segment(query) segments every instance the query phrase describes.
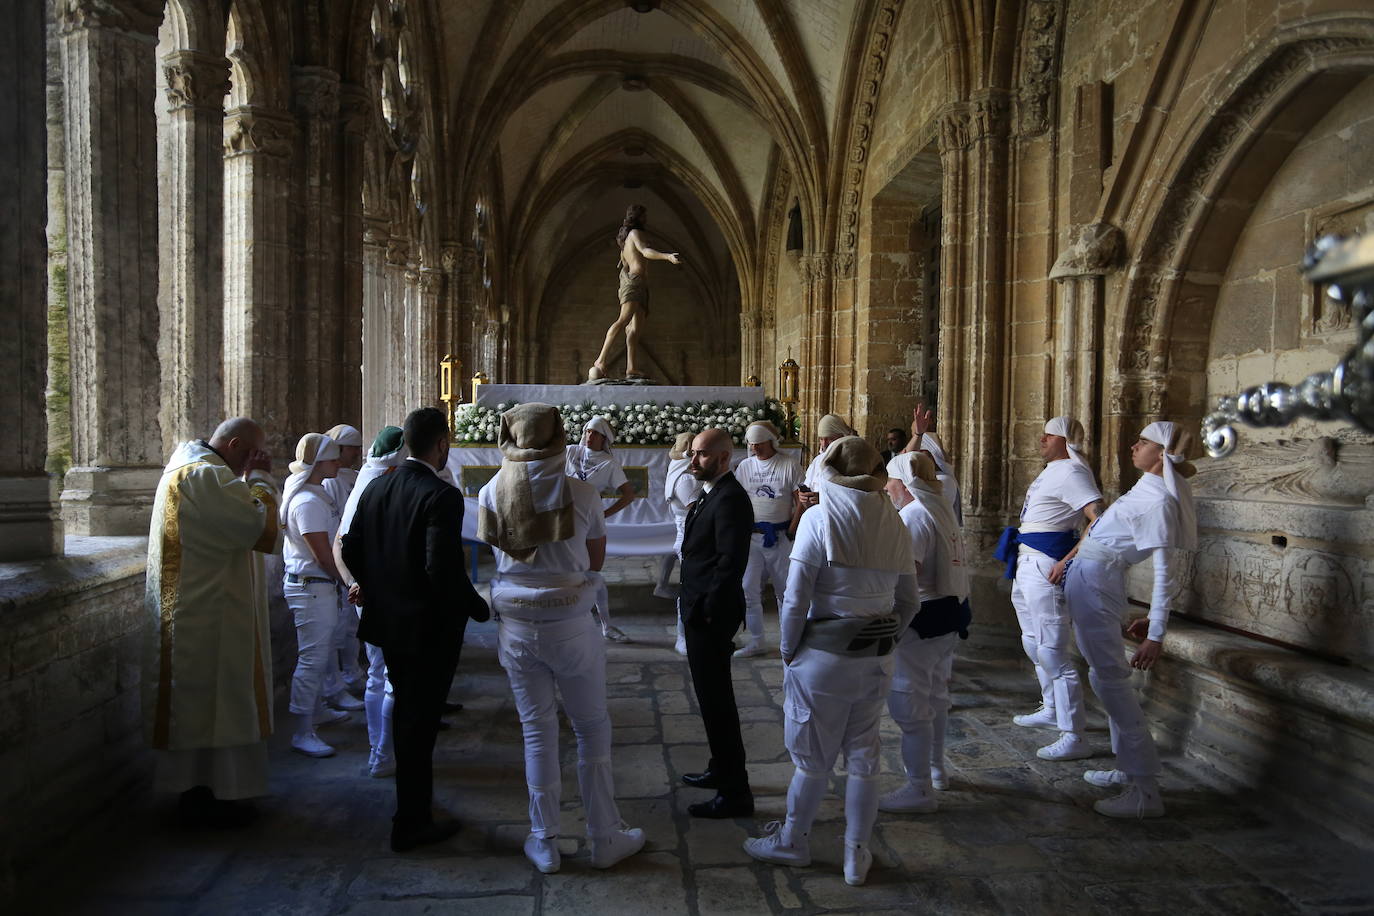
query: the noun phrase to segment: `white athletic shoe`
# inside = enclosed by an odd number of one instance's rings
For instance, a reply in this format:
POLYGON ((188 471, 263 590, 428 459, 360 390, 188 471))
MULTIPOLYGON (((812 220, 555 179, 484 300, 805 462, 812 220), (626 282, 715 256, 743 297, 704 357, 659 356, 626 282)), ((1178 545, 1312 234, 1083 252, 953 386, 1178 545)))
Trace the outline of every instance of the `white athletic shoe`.
POLYGON ((931 769, 931 787, 936 790, 943 791, 948 788, 948 779, 945 766, 932 764, 931 769))
POLYGON ((1042 706, 1032 713, 1013 716, 1013 724, 1024 727, 1057 727, 1057 718, 1054 710, 1042 706))
POLYGON ((327 706, 324 706, 316 711, 312 721, 314 726, 330 725, 348 721, 351 719, 349 713, 338 709, 333 709, 327 706))
POLYGON ((640 851, 645 846, 645 836, 641 828, 629 828, 623 821, 619 828, 604 836, 590 838, 591 866, 600 869, 607 869, 640 851))
POLYGON ((863 886, 866 882, 867 876, 873 862, 873 857, 866 845, 856 846, 845 843, 844 874, 846 884, 850 886, 863 886))
POLYGON ((783 842, 783 821, 773 821, 764 826, 765 836, 747 839, 743 844, 744 851, 752 857, 761 861, 795 867, 805 867, 811 864, 809 843, 804 841, 796 845, 789 845, 783 842))
POLYGON ((1100 788, 1111 788, 1115 786, 1123 786, 1131 783, 1129 778, 1123 771, 1112 769, 1114 770, 1089 770, 1084 772, 1083 779, 1090 784, 1100 788))
POLYGON ((1138 819, 1160 817, 1164 815, 1164 806, 1157 786, 1151 781, 1144 784, 1137 782, 1130 783, 1122 793, 1112 798, 1096 801, 1093 809, 1100 814, 1110 817, 1138 819))
POLYGON ((676 590, 671 586, 664 587, 656 585, 653 591, 654 596, 662 599, 671 600, 676 600, 679 596, 676 590))
POLYGON ((748 658, 763 655, 767 652, 766 648, 762 640, 751 640, 742 647, 733 652, 733 658, 748 658))
POLYGON ((558 872, 561 866, 561 856, 557 843, 557 838, 540 838, 531 833, 527 837, 523 846, 524 854, 540 873, 549 874, 558 872))
POLYGON ((350 711, 362 710, 365 706, 364 702, 354 697, 346 691, 341 690, 333 695, 326 698, 325 702, 329 706, 337 710, 350 711))
POLYGON ((608 641, 618 643, 628 643, 632 641, 625 633, 615 626, 607 626, 603 631, 604 638, 608 641))
POLYGON ((909 779, 901 788, 880 796, 878 806, 880 811, 891 813, 930 813, 938 810, 938 801, 931 793, 930 788, 926 783, 909 779))
POLYGON ((378 754, 370 764, 369 771, 371 777, 380 779, 394 776, 396 771, 396 765, 394 757, 383 754, 378 754))
POLYGON ((1071 732, 1064 732, 1053 744, 1037 749, 1037 756, 1042 759, 1056 761, 1080 759, 1092 756, 1093 752, 1087 741, 1076 734, 1071 732))
POLYGON ((291 742, 292 749, 297 752, 310 757, 323 758, 335 755, 335 749, 320 739, 313 731, 305 735, 293 735, 291 742))

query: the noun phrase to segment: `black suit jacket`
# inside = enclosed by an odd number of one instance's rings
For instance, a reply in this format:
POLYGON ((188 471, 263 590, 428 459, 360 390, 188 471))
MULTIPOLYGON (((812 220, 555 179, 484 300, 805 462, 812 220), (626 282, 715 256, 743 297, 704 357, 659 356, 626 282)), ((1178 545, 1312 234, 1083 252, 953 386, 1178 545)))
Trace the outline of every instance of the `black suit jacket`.
POLYGON ((427 466, 407 460, 394 472, 372 481, 362 494, 348 532, 342 539, 342 557, 363 590, 363 609, 357 637, 389 651, 417 652, 432 641, 453 642, 454 651, 468 616, 487 620, 488 607, 468 578, 462 554, 463 497, 460 491, 441 480, 427 466))
POLYGON ((703 614, 717 620, 741 622, 744 618, 745 602, 742 580, 748 559, 750 538, 754 522, 752 507, 747 494, 732 473, 727 472, 713 484, 711 491, 700 495, 686 522, 681 550, 681 604, 684 622, 690 622, 703 614))

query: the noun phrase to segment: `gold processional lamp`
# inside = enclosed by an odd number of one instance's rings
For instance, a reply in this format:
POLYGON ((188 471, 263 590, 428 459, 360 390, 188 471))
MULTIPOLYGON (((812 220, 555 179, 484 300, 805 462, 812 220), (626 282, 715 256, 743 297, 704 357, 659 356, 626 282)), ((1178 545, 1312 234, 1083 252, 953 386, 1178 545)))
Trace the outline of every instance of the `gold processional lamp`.
POLYGON ((744 383, 745 387, 760 387, 761 382, 758 376, 752 374, 747 377, 744 383))
POLYGON ((450 431, 454 428, 455 424, 457 404, 461 401, 461 391, 455 386, 455 381, 461 370, 461 361, 453 355, 447 355, 440 361, 441 376, 440 380, 441 386, 440 400, 444 405, 450 431))
POLYGON ((785 436, 790 440, 793 436, 794 421, 796 406, 799 401, 799 365, 790 355, 778 368, 779 380, 779 400, 786 409, 786 425, 785 436))
POLYGON ((489 377, 485 372, 480 370, 471 378, 472 394, 472 402, 475 406, 477 402, 478 392, 479 386, 489 383, 489 377))

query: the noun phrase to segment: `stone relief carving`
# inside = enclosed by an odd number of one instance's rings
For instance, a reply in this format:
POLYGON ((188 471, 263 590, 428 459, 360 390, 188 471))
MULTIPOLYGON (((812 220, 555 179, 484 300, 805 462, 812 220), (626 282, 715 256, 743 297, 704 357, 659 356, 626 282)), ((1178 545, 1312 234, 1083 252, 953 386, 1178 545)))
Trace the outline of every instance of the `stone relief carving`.
POLYGON ((1038 136, 1044 134, 1050 126, 1056 81, 1060 38, 1061 0, 1031 0, 1025 11, 1025 25, 1022 36, 1020 85, 1017 94, 1017 131, 1024 136, 1038 136))
POLYGON ((1283 440, 1248 444, 1227 457, 1200 463, 1198 475, 1193 479, 1195 493, 1200 496, 1351 506, 1363 506, 1374 491, 1374 445, 1321 437, 1313 440, 1283 440))
POLYGON ((1120 229, 1107 222, 1094 222, 1078 226, 1074 231, 1068 246, 1060 253, 1050 273, 1051 279, 1062 279, 1084 276, 1104 275, 1112 270, 1117 264, 1124 245, 1124 238, 1120 229))
POLYGON ((1194 613, 1213 621, 1332 654, 1368 657, 1374 627, 1370 627, 1361 558, 1298 547, 1282 549, 1229 536, 1204 535, 1192 561, 1193 569, 1185 605, 1194 613))
POLYGON ((340 110, 340 79, 338 74, 325 68, 315 67, 297 68, 293 75, 293 92, 295 104, 299 111, 308 118, 330 120, 338 118, 340 110))
POLYGON ((290 125, 274 119, 265 118, 249 110, 240 109, 230 113, 224 141, 226 158, 258 152, 279 160, 285 160, 290 156, 292 144, 290 125))
POLYGON ((61 28, 64 32, 80 29, 104 28, 124 31, 147 36, 155 36, 163 18, 164 0, 58 0, 56 14, 61 28))
MULTIPOLYGON (((838 245, 841 251, 853 252, 857 245, 859 197, 863 184, 874 117, 876 113, 892 35, 903 0, 884 0, 874 17, 874 24, 868 40, 865 70, 858 83, 850 130, 847 160, 851 165, 845 172, 845 191, 842 197, 838 245)), ((842 276, 852 275, 853 262, 852 256, 842 276)))
POLYGON ((163 59, 162 67, 169 110, 173 112, 193 108, 217 110, 223 107, 223 98, 230 92, 229 64, 227 59, 196 55, 185 52, 171 55, 163 59))

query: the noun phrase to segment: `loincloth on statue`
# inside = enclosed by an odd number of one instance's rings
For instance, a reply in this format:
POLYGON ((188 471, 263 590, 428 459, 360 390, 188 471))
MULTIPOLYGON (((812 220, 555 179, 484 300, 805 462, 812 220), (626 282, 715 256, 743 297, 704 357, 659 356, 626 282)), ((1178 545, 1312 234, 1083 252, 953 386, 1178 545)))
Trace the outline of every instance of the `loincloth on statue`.
POLYGON ((645 276, 632 274, 622 267, 619 274, 619 300, 622 304, 628 302, 639 303, 646 315, 649 310, 649 292, 645 276))

